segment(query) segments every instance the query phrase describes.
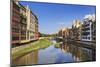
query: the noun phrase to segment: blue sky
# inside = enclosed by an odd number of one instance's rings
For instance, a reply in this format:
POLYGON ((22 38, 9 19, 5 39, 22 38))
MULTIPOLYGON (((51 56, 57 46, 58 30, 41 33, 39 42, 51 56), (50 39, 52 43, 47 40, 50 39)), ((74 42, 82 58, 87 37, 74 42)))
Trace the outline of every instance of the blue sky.
POLYGON ((31 9, 33 13, 37 15, 39 24, 39 31, 43 33, 50 34, 57 32, 61 27, 61 25, 64 27, 71 27, 73 20, 77 19, 81 20, 83 19, 85 15, 91 14, 95 14, 95 6, 86 6, 78 5, 64 4, 55 4, 45 3, 33 2, 21 1, 23 2, 19 2, 24 6, 27 6, 28 5, 30 9, 31 9))

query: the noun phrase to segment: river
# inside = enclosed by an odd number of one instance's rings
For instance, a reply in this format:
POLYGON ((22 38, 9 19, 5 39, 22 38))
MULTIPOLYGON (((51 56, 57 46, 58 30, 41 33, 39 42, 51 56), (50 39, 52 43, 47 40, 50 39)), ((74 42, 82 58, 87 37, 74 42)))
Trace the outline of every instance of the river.
POLYGON ((41 64, 50 64, 54 63, 52 64, 57 63, 67 63, 72 62, 70 63, 75 62, 80 62, 91 61, 95 61, 95 50, 89 49, 82 47, 76 46, 75 43, 73 44, 66 43, 62 44, 61 43, 59 48, 57 48, 55 47, 55 43, 50 46, 44 49, 42 49, 36 50, 32 52, 17 59, 12 61, 12 64, 15 65, 26 65, 41 64))

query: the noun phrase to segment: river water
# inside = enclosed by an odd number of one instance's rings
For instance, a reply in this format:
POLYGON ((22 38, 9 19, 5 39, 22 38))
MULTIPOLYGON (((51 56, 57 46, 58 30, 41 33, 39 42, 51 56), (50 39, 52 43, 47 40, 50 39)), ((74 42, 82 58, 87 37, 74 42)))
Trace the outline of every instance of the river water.
POLYGON ((61 43, 59 48, 56 48, 55 46, 55 42, 54 44, 44 49, 40 49, 32 52, 17 59, 12 61, 12 64, 15 65, 26 65, 41 64, 50 64, 54 63, 52 64, 57 63, 63 63, 76 62, 80 62, 91 61, 95 61, 95 50, 89 49, 82 47, 76 46, 75 43, 73 44, 66 43, 62 44, 61 43))

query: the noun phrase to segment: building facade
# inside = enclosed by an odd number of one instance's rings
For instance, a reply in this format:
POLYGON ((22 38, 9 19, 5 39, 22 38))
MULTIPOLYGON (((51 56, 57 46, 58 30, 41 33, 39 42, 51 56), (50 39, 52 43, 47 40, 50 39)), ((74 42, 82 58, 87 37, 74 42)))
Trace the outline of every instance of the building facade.
POLYGON ((92 27, 91 25, 92 29, 92 41, 95 42, 96 42, 96 19, 95 15, 92 15, 92 27))
POLYGON ((26 9, 25 7, 20 4, 20 19, 21 17, 20 24, 20 35, 21 33, 20 38, 20 43, 22 43, 26 42, 26 34, 27 22, 26 9))
POLYGON ((60 37, 64 37, 62 38, 69 39, 70 37, 70 29, 66 28, 61 28, 63 29, 59 30, 58 35, 60 37))
POLYGON ((91 16, 93 15, 89 16, 86 18, 85 17, 83 21, 82 34, 82 41, 95 41, 96 39, 96 23, 95 16, 91 16))
POLYGON ((80 20, 74 20, 74 22, 72 26, 72 33, 73 31, 72 39, 75 40, 81 40, 81 33, 82 29, 81 31, 82 27, 82 24, 80 20))
POLYGON ((38 20, 35 14, 30 10, 28 6, 27 7, 27 13, 26 11, 27 17, 27 40, 36 40, 36 37, 35 39, 37 32, 38 34, 38 20))
POLYGON ((26 7, 20 4, 19 1, 20 0, 15 0, 11 2, 12 10, 12 18, 11 27, 12 31, 11 29, 12 41, 11 40, 12 44, 19 44, 29 42, 35 40, 39 38, 38 33, 38 19, 36 15, 30 10, 28 6, 26 7))
POLYGON ((12 10, 12 18, 11 16, 12 20, 11 25, 12 31, 11 29, 12 41, 11 40, 12 44, 16 44, 20 42, 20 34, 21 36, 20 31, 20 19, 21 21, 20 16, 20 8, 18 4, 14 1, 11 2, 12 10))
POLYGON ((92 41, 96 42, 96 21, 97 20, 93 21, 92 26, 92 41))
POLYGON ((34 25, 35 29, 35 36, 34 37, 36 40, 39 39, 39 29, 38 31, 39 27, 38 24, 39 26, 38 21, 38 19, 35 14, 34 18, 35 16, 35 21, 34 25))

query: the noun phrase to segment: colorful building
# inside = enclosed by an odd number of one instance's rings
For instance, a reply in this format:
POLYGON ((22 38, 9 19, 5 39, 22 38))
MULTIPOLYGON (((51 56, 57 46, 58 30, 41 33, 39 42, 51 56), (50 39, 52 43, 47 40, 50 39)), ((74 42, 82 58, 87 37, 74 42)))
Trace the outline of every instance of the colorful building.
POLYGON ((96 24, 95 15, 89 15, 89 16, 84 18, 83 22, 82 35, 82 41, 95 41, 96 37, 96 33, 95 35, 96 31, 96 24))
POLYGON ((20 14, 20 6, 18 5, 19 4, 14 1, 11 2, 12 9, 12 13, 11 17, 12 15, 11 19, 12 17, 11 28, 11 36, 12 34, 11 38, 12 36, 11 40, 12 39, 11 43, 14 44, 16 44, 20 42, 20 34, 21 36, 20 31, 20 19, 21 21, 20 14))
POLYGON ((61 28, 63 29, 59 30, 58 35, 60 37, 62 37, 66 39, 70 39, 72 37, 70 35, 72 34, 71 29, 67 28, 61 28))
POLYGON ((11 2, 12 10, 12 18, 11 27, 12 31, 11 29, 12 38, 12 42, 11 40, 12 44, 18 44, 25 43, 35 40, 39 39, 38 26, 38 19, 36 15, 30 10, 28 6, 26 7, 20 4, 19 1, 20 0, 15 0, 11 2))
POLYGON ((81 40, 81 35, 82 29, 81 31, 82 27, 82 24, 80 20, 74 20, 72 27, 72 33, 73 31, 72 39, 75 40, 81 40))
POLYGON ((20 26, 21 30, 20 28, 20 35, 21 33, 20 38, 20 43, 26 42, 26 34, 27 22, 26 9, 23 5, 20 4, 20 18, 21 18, 20 22, 20 26))

